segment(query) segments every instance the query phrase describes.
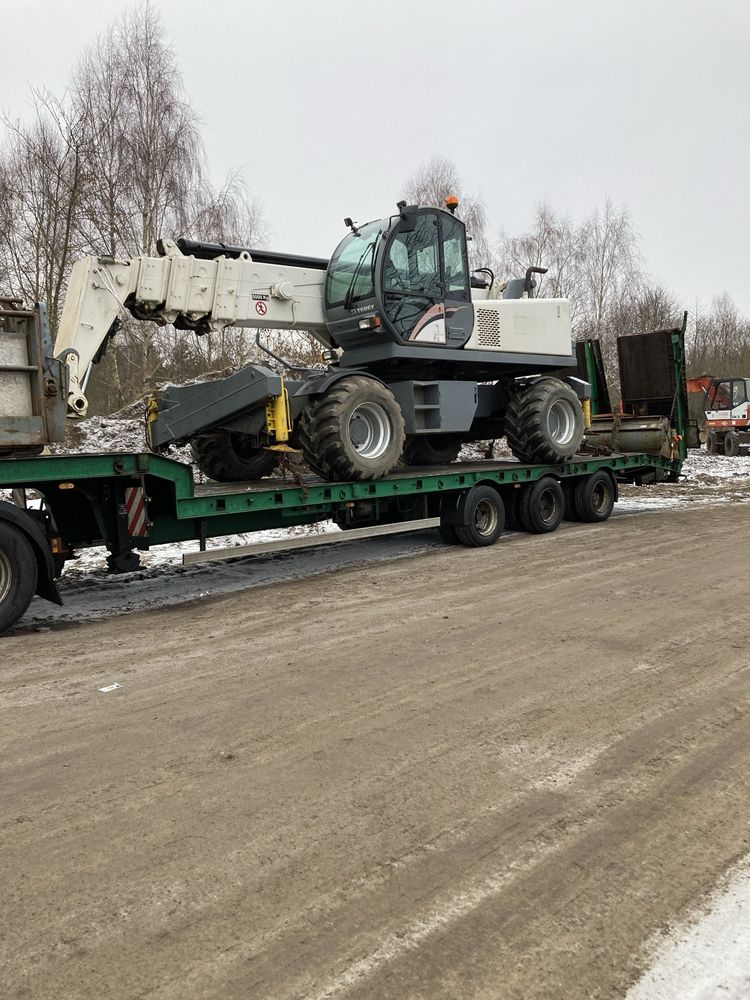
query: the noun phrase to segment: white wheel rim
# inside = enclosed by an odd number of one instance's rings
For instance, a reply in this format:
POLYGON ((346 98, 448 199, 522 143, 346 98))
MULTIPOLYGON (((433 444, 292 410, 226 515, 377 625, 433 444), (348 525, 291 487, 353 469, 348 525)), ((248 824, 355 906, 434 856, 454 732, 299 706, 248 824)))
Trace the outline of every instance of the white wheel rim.
POLYGON ((366 459, 376 459, 380 457, 387 451, 392 439, 392 429, 390 420, 384 408, 375 402, 364 402, 355 407, 350 416, 349 423, 349 437, 358 455, 366 459))
POLYGON ((570 402, 564 399, 554 400, 550 407, 547 416, 547 428, 550 436, 555 443, 562 446, 569 444, 574 439, 576 424, 576 416, 574 408, 570 402))

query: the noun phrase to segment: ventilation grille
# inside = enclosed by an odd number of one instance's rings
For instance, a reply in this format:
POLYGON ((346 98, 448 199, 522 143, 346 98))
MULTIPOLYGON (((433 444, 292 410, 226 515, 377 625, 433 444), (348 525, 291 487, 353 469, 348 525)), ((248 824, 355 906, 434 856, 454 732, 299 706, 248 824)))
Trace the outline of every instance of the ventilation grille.
POLYGON ((477 339, 479 346, 490 348, 501 348, 500 320, 499 313, 493 309, 485 309, 480 307, 476 307, 477 321, 477 339))

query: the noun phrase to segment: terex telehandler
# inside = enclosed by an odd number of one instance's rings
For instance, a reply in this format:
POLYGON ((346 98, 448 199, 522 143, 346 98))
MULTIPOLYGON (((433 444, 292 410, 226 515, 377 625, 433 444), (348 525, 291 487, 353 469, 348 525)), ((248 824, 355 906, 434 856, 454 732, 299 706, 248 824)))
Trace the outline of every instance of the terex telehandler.
POLYGON ((502 285, 487 268, 470 272, 465 228, 451 199, 444 210, 398 203, 396 215, 360 226, 345 219, 350 230, 329 261, 185 240, 160 240, 157 257, 141 256, 130 260, 90 257, 75 263, 55 344, 55 355, 66 362, 69 376, 68 414, 81 417, 86 414, 85 378, 118 327, 123 307, 135 317, 201 333, 235 327, 309 331, 323 344, 325 364, 283 378, 265 366, 252 365, 225 379, 184 386, 168 386, 148 403, 147 433, 152 451, 190 441, 197 464, 208 477, 220 481, 254 480, 269 474, 278 462, 278 449, 299 448, 310 466, 328 480, 369 480, 386 476, 397 464, 428 465, 454 461, 463 442, 505 436, 514 454, 524 462, 562 462, 578 452, 584 433, 583 405, 591 386, 577 377, 568 300, 534 297, 536 267, 502 285))

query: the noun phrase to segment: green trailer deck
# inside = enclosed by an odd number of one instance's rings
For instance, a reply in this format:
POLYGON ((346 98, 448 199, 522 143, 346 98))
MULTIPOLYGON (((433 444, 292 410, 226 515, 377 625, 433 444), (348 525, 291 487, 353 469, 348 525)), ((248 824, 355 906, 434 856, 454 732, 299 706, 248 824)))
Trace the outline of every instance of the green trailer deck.
POLYGON ((108 566, 115 573, 137 568, 139 551, 167 542, 197 540, 203 549, 207 538, 334 519, 343 529, 438 517, 445 542, 476 546, 493 544, 506 526, 538 533, 553 531, 564 517, 587 521, 606 521, 617 498, 618 482, 646 482, 678 478, 683 456, 677 453, 671 459, 647 454, 581 455, 561 465, 528 465, 512 460, 457 463, 439 467, 405 468, 382 480, 367 482, 327 482, 313 476, 227 484, 195 484, 192 467, 148 452, 41 456, 0 461, 0 489, 13 490, 16 502, 32 491, 43 498, 41 509, 0 501, 0 627, 8 628, 23 614, 34 593, 53 601, 60 601, 55 581, 67 559, 86 546, 105 545, 109 551, 108 566))

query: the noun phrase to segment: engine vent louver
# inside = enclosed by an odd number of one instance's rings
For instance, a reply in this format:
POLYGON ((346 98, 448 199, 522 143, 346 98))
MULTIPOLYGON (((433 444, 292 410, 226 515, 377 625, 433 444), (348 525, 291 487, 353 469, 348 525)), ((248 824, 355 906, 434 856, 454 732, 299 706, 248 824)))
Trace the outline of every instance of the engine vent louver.
POLYGON ((481 307, 476 307, 477 327, 477 341, 479 346, 489 348, 501 348, 501 343, 500 318, 498 312, 493 309, 484 309, 481 307))

